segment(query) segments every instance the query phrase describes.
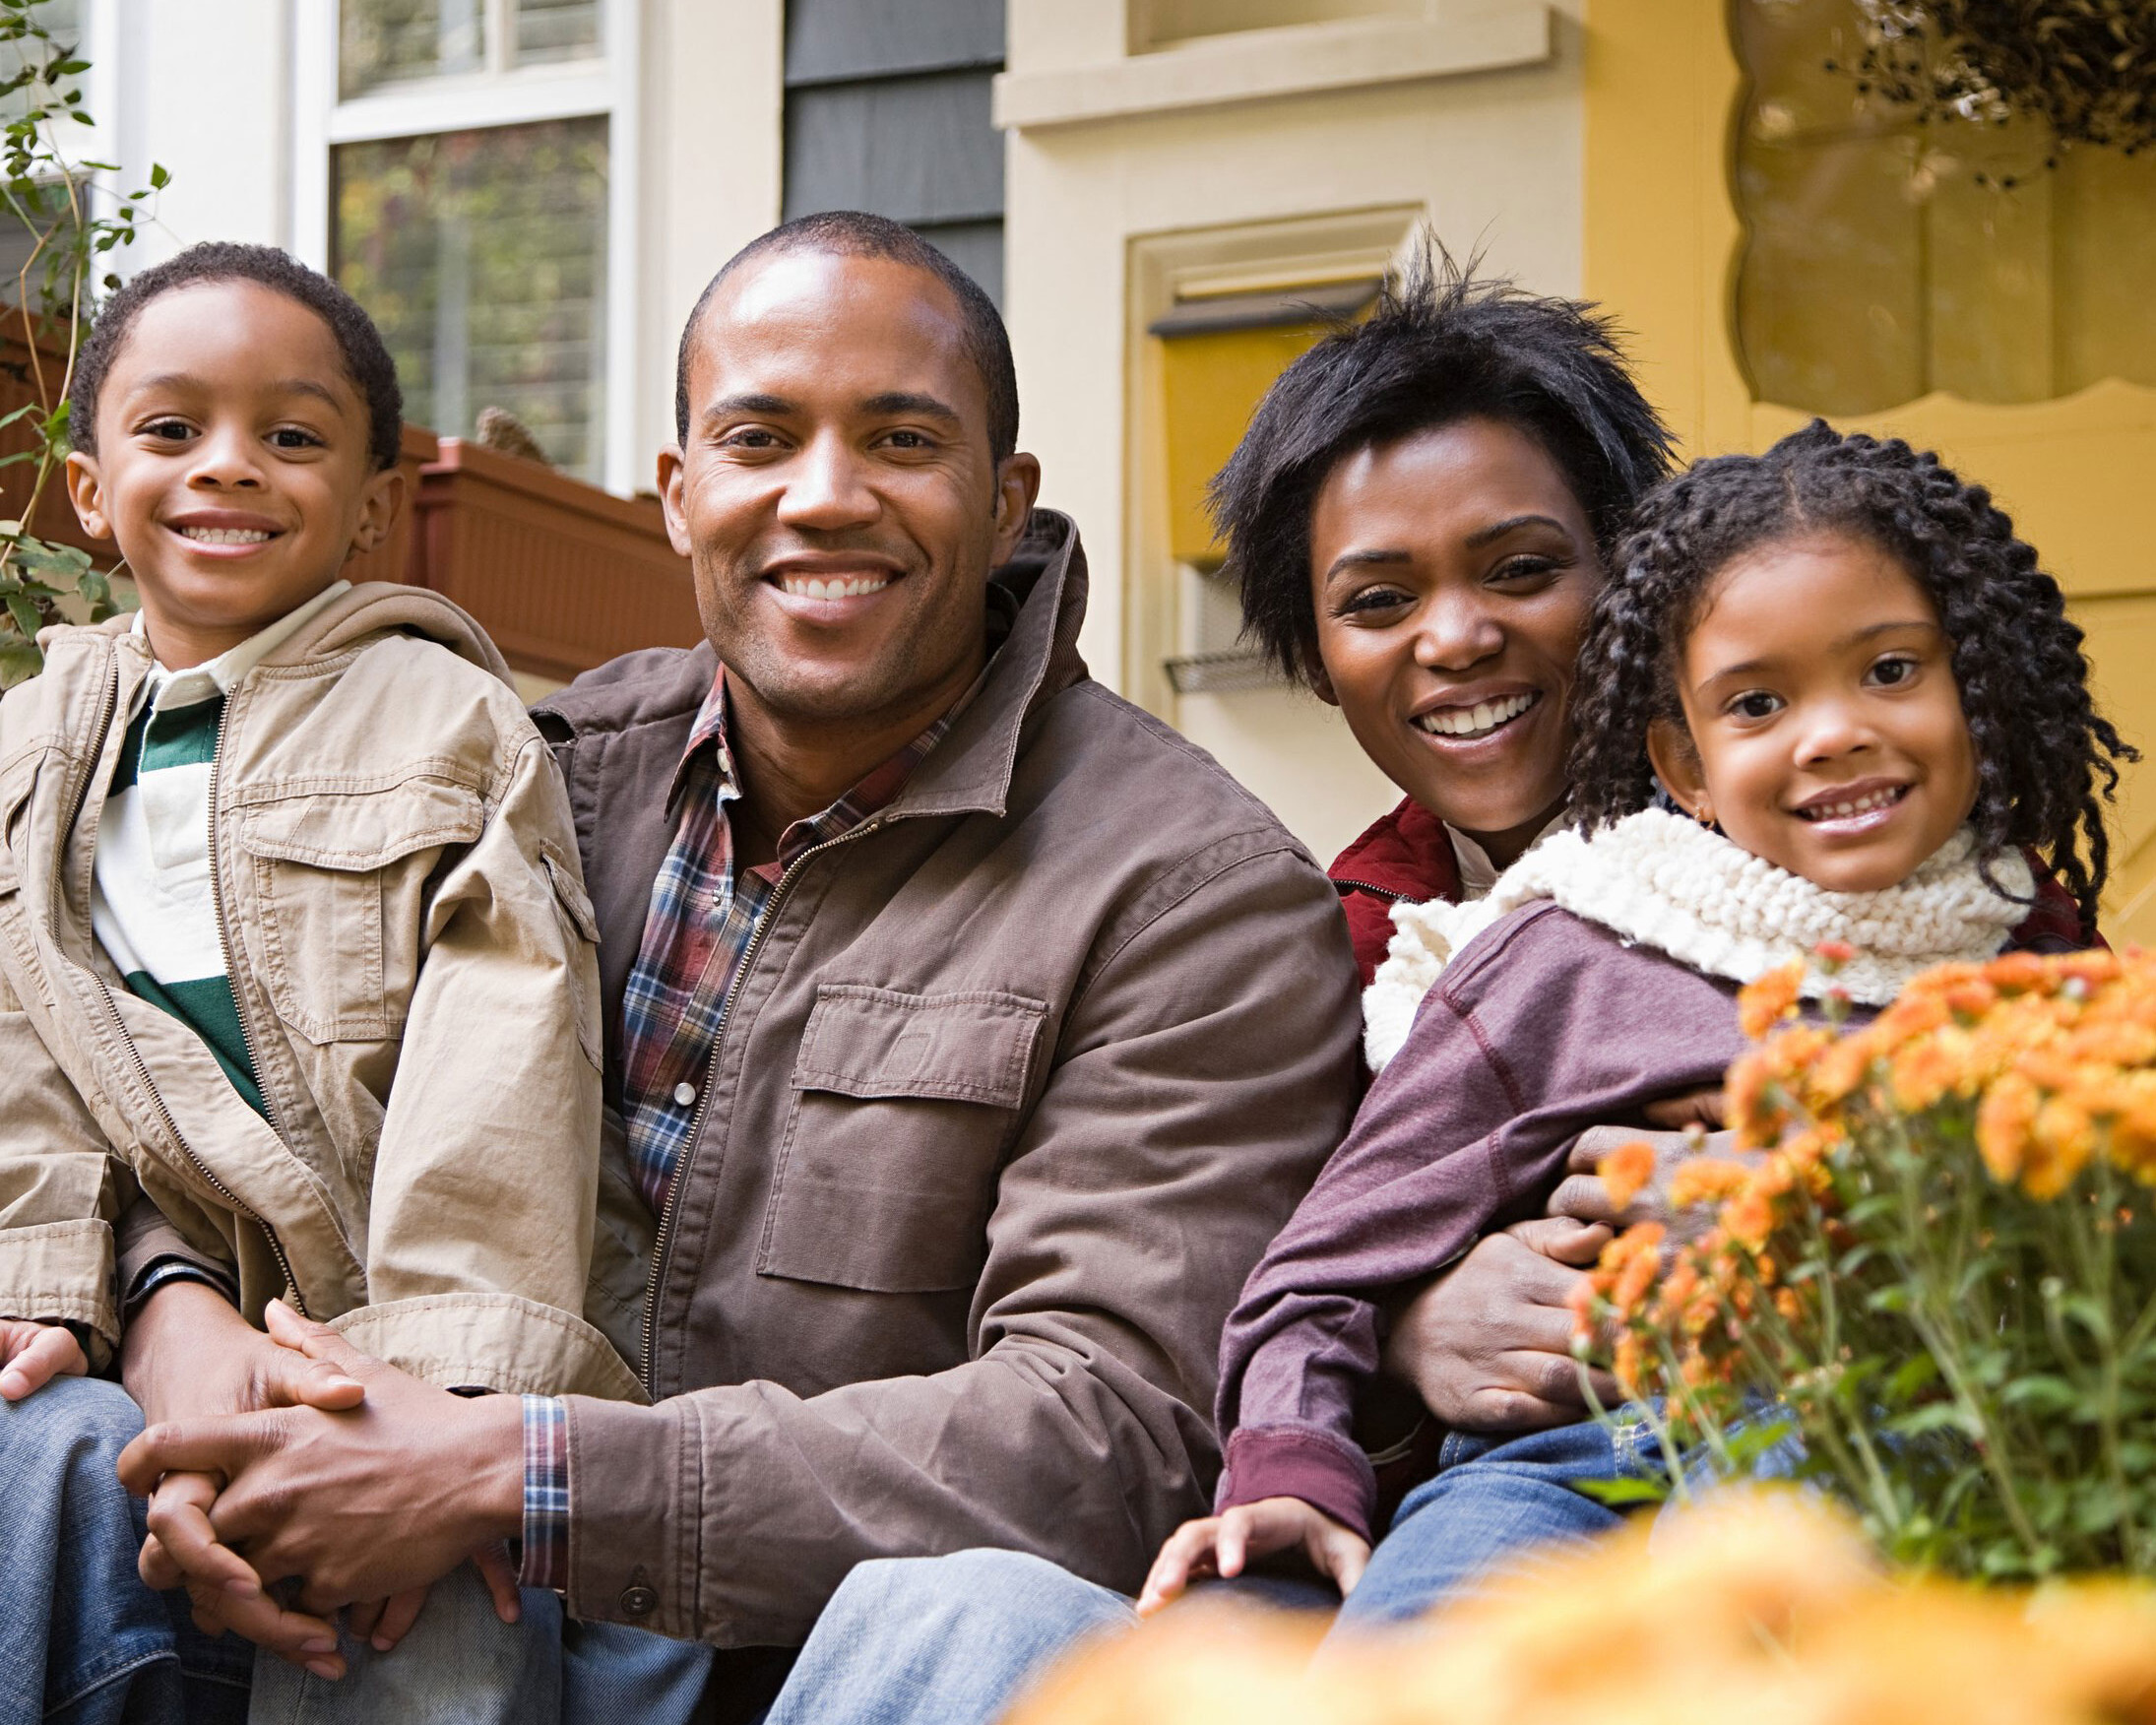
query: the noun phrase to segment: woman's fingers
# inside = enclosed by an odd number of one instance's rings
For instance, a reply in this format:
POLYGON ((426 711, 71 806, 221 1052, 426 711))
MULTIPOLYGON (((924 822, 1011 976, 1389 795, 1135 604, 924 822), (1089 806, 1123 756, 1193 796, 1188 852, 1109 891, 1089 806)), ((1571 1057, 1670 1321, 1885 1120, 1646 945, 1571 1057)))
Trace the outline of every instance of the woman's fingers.
POLYGON ((1327 1518, 1321 1518, 1321 1524, 1306 1541, 1306 1548, 1314 1567, 1334 1581, 1344 1599, 1354 1590, 1367 1565, 1371 1550, 1369 1543, 1349 1529, 1327 1518))
POLYGON ((261 1594, 260 1578, 247 1563, 218 1539, 209 1515, 219 1491, 218 1481, 206 1474, 167 1474, 151 1499, 147 1516, 157 1555, 155 1563, 148 1543, 137 1565, 143 1579, 154 1587, 173 1585, 174 1574, 242 1598, 261 1594))
POLYGON ((345 1628, 354 1639, 369 1640, 381 1619, 388 1601, 383 1599, 356 1601, 348 1606, 345 1613, 345 1628))

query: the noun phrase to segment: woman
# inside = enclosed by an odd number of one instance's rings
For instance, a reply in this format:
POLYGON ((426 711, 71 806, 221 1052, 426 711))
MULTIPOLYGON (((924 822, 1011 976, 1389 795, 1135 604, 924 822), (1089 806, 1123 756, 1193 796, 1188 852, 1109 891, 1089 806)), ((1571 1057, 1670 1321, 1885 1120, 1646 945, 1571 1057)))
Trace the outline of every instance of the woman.
MULTIPOLYGON (((1383 954, 1394 900, 1475 897, 1563 813, 1573 667, 1607 551, 1634 498, 1667 468, 1670 438, 1623 366, 1608 325, 1582 306, 1470 279, 1447 263, 1419 269, 1363 323, 1323 340, 1275 382, 1213 489, 1248 629, 1289 674, 1340 708, 1359 744, 1404 793, 1404 801, 1346 851, 1333 868, 1365 979, 1383 954)), ((861 1565, 841 1588, 800 1655, 820 1718, 991 1720, 1036 1668, 1081 1634, 1131 1621, 1126 1598, 1020 1553, 973 1552, 861 1565)), ((1403 1313, 1397 1374, 1416 1386, 1391 1433, 1475 1420, 1554 1424, 1579 1413, 1564 1294, 1608 1234, 1585 1221, 1551 1218, 1480 1247, 1403 1313)), ((1559 1197, 1581 1208, 1601 1195, 1590 1178, 1559 1197)), ((769 1725, 793 1725, 783 1698, 769 1725)))

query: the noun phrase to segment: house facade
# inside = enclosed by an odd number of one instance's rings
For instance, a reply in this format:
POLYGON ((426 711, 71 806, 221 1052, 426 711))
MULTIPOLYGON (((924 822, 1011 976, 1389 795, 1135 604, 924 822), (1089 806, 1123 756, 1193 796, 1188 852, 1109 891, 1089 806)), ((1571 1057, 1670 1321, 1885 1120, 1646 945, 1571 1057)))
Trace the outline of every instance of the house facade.
MULTIPOLYGON (((390 330, 417 420, 462 437, 486 406, 513 412, 562 472, 624 497, 646 486, 671 432, 674 341, 695 293, 731 250, 784 216, 852 204, 919 226, 995 292, 1009 321, 1045 498, 1081 522, 1095 580, 1084 650, 1097 674, 1208 747, 1326 857, 1394 799, 1329 708, 1280 683, 1240 646, 1199 494, 1268 381, 1334 317, 1358 315, 1421 227, 1531 288, 1602 300, 1630 332, 1644 382, 1694 453, 1762 446, 1814 414, 1934 446, 1995 489, 2066 585, 2109 708, 2130 737, 2156 745, 2156 683, 2139 669, 2156 642, 2156 568, 2142 549, 2146 479, 2156 465, 2156 155, 2056 146, 2026 124, 1920 123, 1856 90, 1864 39, 1857 0, 47 0, 81 29, 100 148, 133 184, 155 160, 173 176, 135 261, 210 236, 278 242, 345 279, 390 330)), ((2121 794, 2110 925, 2114 938, 2156 938, 2156 780, 2139 769, 2121 794)))

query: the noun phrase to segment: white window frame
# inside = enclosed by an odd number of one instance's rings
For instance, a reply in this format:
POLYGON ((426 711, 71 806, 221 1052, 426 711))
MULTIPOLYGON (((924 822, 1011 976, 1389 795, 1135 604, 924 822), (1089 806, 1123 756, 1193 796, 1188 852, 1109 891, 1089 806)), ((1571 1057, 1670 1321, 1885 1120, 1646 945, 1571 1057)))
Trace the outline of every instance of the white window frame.
POLYGON ((562 119, 602 117, 607 120, 607 252, 602 407, 602 482, 617 494, 633 493, 639 470, 636 385, 640 182, 639 67, 642 43, 639 0, 601 0, 601 58, 506 67, 509 19, 508 0, 484 0, 488 71, 387 84, 345 101, 338 95, 339 0, 302 0, 293 14, 292 232, 294 253, 317 269, 328 270, 331 245, 331 152, 338 145, 562 119))

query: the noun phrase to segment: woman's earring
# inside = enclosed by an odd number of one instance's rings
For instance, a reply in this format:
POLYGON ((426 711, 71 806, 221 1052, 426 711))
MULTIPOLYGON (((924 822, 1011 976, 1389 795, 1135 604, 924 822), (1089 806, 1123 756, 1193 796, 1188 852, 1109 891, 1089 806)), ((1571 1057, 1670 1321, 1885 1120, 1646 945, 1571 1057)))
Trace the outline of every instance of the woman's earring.
POLYGON ((1703 800, 1698 807, 1694 817, 1701 826, 1710 830, 1714 827, 1715 823, 1710 804, 1703 800))

